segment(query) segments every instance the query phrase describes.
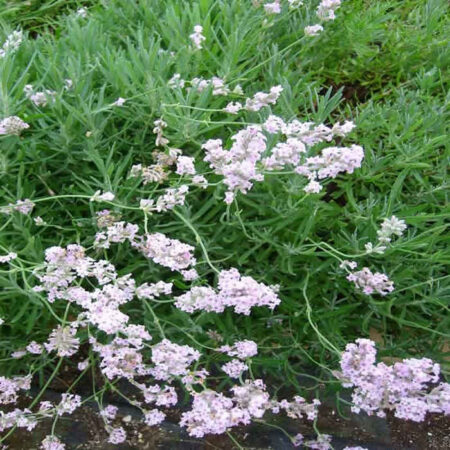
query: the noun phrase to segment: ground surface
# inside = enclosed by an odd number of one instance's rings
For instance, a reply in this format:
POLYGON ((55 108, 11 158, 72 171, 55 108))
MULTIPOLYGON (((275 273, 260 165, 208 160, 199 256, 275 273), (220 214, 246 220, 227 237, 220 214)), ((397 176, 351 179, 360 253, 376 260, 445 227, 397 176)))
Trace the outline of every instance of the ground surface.
MULTIPOLYGON (((77 410, 72 416, 62 419, 58 425, 59 434, 66 444, 68 450, 82 449, 87 450, 140 450, 163 449, 198 450, 238 448, 225 436, 211 436, 203 440, 192 438, 176 424, 176 413, 160 427, 148 427, 141 422, 138 411, 123 404, 118 404, 120 411, 116 421, 117 425, 124 426, 127 431, 127 441, 119 445, 108 444, 108 434, 105 432, 95 404, 91 403, 77 410)), ((347 446, 361 446, 370 450, 442 450, 450 448, 448 428, 450 423, 448 419, 435 415, 430 416, 425 423, 413 424, 390 417, 386 420, 362 415, 353 414, 343 407, 344 418, 335 413, 335 403, 331 402, 321 408, 318 426, 321 432, 333 435, 333 449, 340 450, 347 446)), ((295 449, 282 432, 275 428, 255 424, 244 429, 235 429, 234 436, 245 449, 252 450, 272 449, 276 450, 295 449)), ((38 449, 41 441, 51 430, 51 421, 43 421, 32 434, 18 432, 6 442, 11 450, 31 450, 38 449)), ((306 421, 301 423, 273 417, 274 423, 293 434, 300 432, 305 436, 313 438, 315 433, 310 423, 306 421)), ((46 399, 55 400, 59 394, 48 392, 46 399)))

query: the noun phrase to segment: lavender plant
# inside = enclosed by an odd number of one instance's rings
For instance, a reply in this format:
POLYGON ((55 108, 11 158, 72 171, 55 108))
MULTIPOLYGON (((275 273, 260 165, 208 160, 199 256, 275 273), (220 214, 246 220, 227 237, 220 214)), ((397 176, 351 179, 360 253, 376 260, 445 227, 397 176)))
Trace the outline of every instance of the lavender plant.
MULTIPOLYGON (((444 225, 442 174, 444 103, 438 71, 408 73, 417 91, 393 85, 391 104, 376 92, 368 103, 342 104, 344 91, 318 88, 350 80, 335 73, 342 60, 331 57, 328 69, 320 64, 330 48, 339 49, 345 27, 355 33, 367 12, 354 2, 335 0, 305 3, 295 1, 253 2, 248 1, 169 3, 114 0, 61 11, 55 36, 19 15, 17 21, 42 33, 34 39, 27 31, 8 30, 0 54, 2 115, 0 121, 2 187, 0 252, 0 330, 4 342, 0 390, 2 443, 14 432, 31 431, 42 421, 54 422, 40 448, 56 450, 66 448, 58 433, 58 421, 92 399, 96 403, 110 443, 119 444, 128 439, 125 427, 116 425, 117 407, 103 402, 109 393, 123 398, 140 411, 144 424, 158 427, 175 407, 185 405, 178 422, 193 438, 225 433, 239 446, 231 432, 253 422, 267 423, 274 414, 311 422, 318 436, 288 435, 293 446, 316 449, 332 448, 332 437, 317 430, 321 399, 299 383, 297 376, 305 371, 319 383, 352 388, 352 411, 383 417, 389 412, 399 418, 419 422, 431 414, 449 414, 450 395, 442 360, 446 331, 444 225), (69 363, 78 376, 57 402, 44 399, 45 391, 69 363), (383 330, 385 352, 402 359, 394 364, 376 361, 375 342, 362 337, 375 328, 383 330), (95 385, 91 396, 83 399, 77 392, 77 383, 87 378, 95 385), (33 399, 26 395, 45 373, 46 379, 33 399), (136 392, 130 399, 123 386, 136 392)), ((377 6, 369 10, 382 22, 384 11, 377 6)), ((441 38, 429 35, 427 45, 441 38)))

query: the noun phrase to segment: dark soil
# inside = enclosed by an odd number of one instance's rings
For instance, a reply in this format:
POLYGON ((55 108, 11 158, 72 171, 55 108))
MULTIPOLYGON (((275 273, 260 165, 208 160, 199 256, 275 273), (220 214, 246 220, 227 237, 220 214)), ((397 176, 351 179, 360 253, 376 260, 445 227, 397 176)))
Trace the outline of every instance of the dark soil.
MULTIPOLYGON (((79 408, 73 415, 59 418, 56 428, 57 434, 69 450, 81 449, 88 450, 146 450, 150 449, 185 450, 221 449, 230 450, 238 448, 227 435, 209 436, 202 440, 192 438, 176 424, 175 413, 159 427, 149 427, 144 424, 137 409, 119 404, 119 413, 113 426, 123 426, 127 433, 127 441, 119 446, 107 443, 108 436, 94 403, 79 408)), ((340 450, 347 446, 361 446, 371 450, 450 450, 450 418, 431 414, 425 422, 419 424, 400 420, 390 417, 386 420, 361 414, 353 414, 346 408, 340 408, 345 417, 338 416, 331 404, 325 404, 321 408, 317 425, 320 431, 333 436, 333 448, 340 450)), ((260 423, 256 423, 248 427, 235 429, 232 434, 244 449, 267 449, 282 450, 294 448, 287 437, 277 429, 260 423)), ((19 429, 5 442, 10 450, 30 450, 39 449, 40 443, 50 431, 52 424, 51 420, 42 421, 31 433, 19 429)), ((299 422, 279 416, 267 417, 267 422, 280 426, 293 435, 300 432, 308 439, 313 439, 315 434, 310 421, 299 422)), ((56 402, 61 394, 51 391, 44 398, 56 402)))

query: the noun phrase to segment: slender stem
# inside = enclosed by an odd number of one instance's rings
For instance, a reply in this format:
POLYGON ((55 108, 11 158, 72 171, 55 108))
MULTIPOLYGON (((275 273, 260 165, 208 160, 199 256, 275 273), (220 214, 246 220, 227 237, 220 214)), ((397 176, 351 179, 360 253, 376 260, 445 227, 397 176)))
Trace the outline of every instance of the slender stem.
POLYGON ((146 307, 151 314, 154 320, 154 323, 159 331, 163 339, 164 338, 165 340, 166 337, 163 329, 161 326, 159 319, 155 313, 147 300, 143 299, 143 302, 146 307))
POLYGON ((36 405, 57 374, 62 363, 65 357, 61 357, 58 362, 53 372, 50 376, 45 384, 38 394, 34 399, 29 408, 30 409, 35 405, 36 405))
POLYGON ((318 336, 321 343, 330 350, 336 354, 340 357, 341 353, 339 349, 332 344, 319 330, 317 326, 312 319, 312 310, 306 291, 308 283, 309 278, 309 274, 307 274, 304 287, 303 288, 303 294, 306 304, 307 310, 306 308, 307 319, 311 326, 318 336))
MULTIPOLYGON (((69 198, 82 199, 90 200, 92 197, 88 195, 80 194, 63 194, 61 195, 49 196, 31 200, 35 203, 50 201, 61 199, 69 198)), ((136 211, 141 209, 139 207, 135 207, 124 205, 109 201, 101 201, 104 203, 123 209, 136 210, 136 211)), ((0 206, 0 209, 8 206, 0 206)))
POLYGON ((184 222, 187 227, 192 231, 196 238, 197 243, 199 244, 201 248, 204 255, 204 257, 207 263, 215 273, 219 274, 220 272, 212 263, 209 257, 206 247, 203 242, 200 236, 196 230, 193 226, 182 214, 175 210, 173 210, 173 213, 184 222))
POLYGON ((228 436, 239 449, 240 450, 245 450, 240 444, 228 430, 227 432, 226 432, 228 436))

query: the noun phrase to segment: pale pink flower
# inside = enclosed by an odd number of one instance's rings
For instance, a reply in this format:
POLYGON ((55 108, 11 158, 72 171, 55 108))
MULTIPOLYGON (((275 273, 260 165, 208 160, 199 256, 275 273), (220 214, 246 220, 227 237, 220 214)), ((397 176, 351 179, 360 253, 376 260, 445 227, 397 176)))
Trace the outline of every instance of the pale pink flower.
POLYGON ((185 156, 179 156, 177 160, 177 166, 176 173, 180 175, 193 175, 196 173, 194 163, 194 158, 185 156))
POLYGON ((159 380, 167 380, 174 376, 179 376, 187 374, 189 366, 200 358, 201 354, 196 350, 186 345, 179 345, 172 342, 165 338, 164 340, 152 347, 152 354, 151 359, 155 366, 152 370, 152 373, 155 378, 159 380))
POLYGON ((144 419, 146 425, 151 426, 157 425, 164 421, 166 415, 162 412, 157 409, 153 409, 145 414, 144 419))
POLYGON ((319 24, 314 24, 316 25, 307 26, 304 28, 304 32, 306 36, 317 36, 323 31, 323 27, 319 24))
POLYGON ((185 80, 180 77, 182 76, 178 73, 175 73, 169 81, 168 84, 169 87, 173 89, 176 88, 183 88, 185 85, 185 80))
POLYGON ((113 193, 109 192, 105 192, 103 193, 99 190, 94 193, 94 194, 90 199, 91 202, 95 202, 94 201, 98 202, 107 201, 105 202, 110 202, 114 200, 115 196, 113 193))
POLYGON ((116 416, 118 411, 118 407, 113 405, 107 405, 104 409, 100 410, 99 414, 102 417, 107 421, 111 421, 115 419, 116 416))
POLYGON ((134 243, 133 246, 143 253, 147 258, 151 259, 155 262, 171 269, 172 270, 177 271, 186 269, 196 264, 196 260, 193 255, 194 247, 174 239, 170 239, 161 233, 152 233, 144 236, 141 241, 134 243))
POLYGON ((120 97, 111 105, 116 106, 120 107, 123 106, 126 101, 127 100, 121 97, 120 97))
POLYGON ((17 30, 10 33, 7 37, 0 50, 0 58, 3 58, 14 53, 18 50, 23 39, 23 34, 21 30, 17 30))
POLYGON ((280 0, 276 0, 273 2, 264 4, 264 8, 267 13, 272 14, 279 14, 281 11, 281 7, 280 0))
POLYGON ((31 213, 35 206, 35 202, 34 204, 30 199, 27 199, 23 200, 19 200, 14 204, 9 204, 8 206, 0 208, 0 212, 6 214, 10 214, 14 211, 20 212, 21 214, 28 215, 31 213))
POLYGON ((248 340, 244 340, 242 341, 236 341, 232 346, 226 345, 219 348, 218 351, 223 352, 230 356, 234 357, 235 356, 241 359, 246 359, 255 356, 257 353, 257 345, 254 341, 248 340))
POLYGON ((194 32, 189 36, 194 45, 197 49, 202 49, 202 44, 206 39, 204 35, 202 34, 203 32, 203 28, 201 25, 198 25, 194 26, 194 32))
POLYGON ((78 363, 77 366, 78 370, 82 371, 86 369, 89 365, 89 359, 87 359, 83 361, 78 363))
POLYGON ((87 9, 83 7, 81 8, 79 8, 76 12, 76 16, 83 18, 86 18, 87 16, 87 9))
POLYGON ((156 136, 155 145, 158 147, 167 145, 169 142, 169 140, 163 136, 164 130, 167 126, 167 123, 161 119, 159 119, 154 121, 155 128, 154 126, 153 131, 153 133, 157 135, 156 136))
POLYGON ((386 295, 394 290, 394 286, 393 282, 389 279, 387 275, 378 272, 373 274, 370 269, 365 267, 361 270, 356 272, 350 273, 347 277, 348 280, 353 282, 358 289, 362 290, 367 296, 376 292, 383 296, 386 295))
POLYGON ((60 324, 57 328, 52 331, 50 335, 47 343, 43 343, 45 347, 48 352, 56 351, 58 356, 62 357, 65 356, 70 356, 74 354, 78 351, 79 345, 79 339, 75 337, 76 329, 67 326, 63 327, 60 324))
POLYGON ((81 404, 81 397, 78 395, 76 395, 65 393, 62 396, 61 402, 56 406, 56 411, 59 416, 61 416, 64 414, 72 414, 81 404))
POLYGON ((110 428, 108 429, 109 435, 108 442, 114 444, 118 444, 123 443, 126 439, 126 434, 125 430, 121 427, 116 427, 118 428, 110 428))
POLYGON ((223 365, 221 368, 229 377, 234 378, 239 378, 242 374, 244 371, 248 370, 248 366, 244 363, 238 359, 234 359, 229 362, 223 365))
POLYGON ((26 348, 27 351, 32 354, 41 354, 43 351, 43 346, 34 341, 31 341, 26 348))
POLYGON ((45 438, 41 443, 41 447, 39 447, 43 450, 63 450, 66 448, 64 444, 55 436, 51 435, 45 437, 45 438))
POLYGON ((341 0, 322 0, 317 9, 316 13, 319 18, 320 19, 324 21, 334 20, 336 16, 335 15, 335 11, 339 8, 341 4, 341 0))
POLYGON ((245 109, 249 111, 258 111, 262 108, 271 104, 275 104, 277 101, 280 95, 283 90, 282 86, 278 85, 271 88, 269 93, 258 92, 254 95, 252 99, 247 99, 245 105, 245 109))
POLYGON ((229 102, 223 110, 228 113, 233 114, 237 114, 243 107, 241 103, 239 102, 229 102))
POLYGON ((195 175, 192 179, 192 183, 196 186, 203 188, 201 189, 206 189, 208 186, 208 182, 206 178, 204 176, 200 175, 195 175))
POLYGON ((354 387, 352 398, 353 405, 352 411, 358 413, 362 410, 369 415, 375 414, 380 417, 384 417, 387 410, 393 410, 395 416, 402 419, 419 422, 424 421, 428 412, 450 414, 450 383, 441 383, 436 386, 439 381, 440 366, 427 358, 418 359, 414 358, 406 359, 389 366, 384 363, 376 363, 376 351, 374 342, 367 339, 357 339, 355 344, 347 344, 346 349, 341 358, 341 372, 334 373, 345 387, 354 387), (431 391, 429 384, 436 385, 431 391))
POLYGON ((6 263, 11 261, 17 258, 17 253, 13 252, 9 252, 9 253, 5 255, 1 255, 0 258, 0 263, 6 263))

